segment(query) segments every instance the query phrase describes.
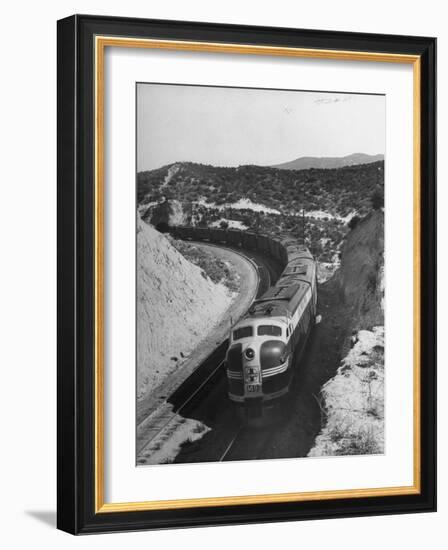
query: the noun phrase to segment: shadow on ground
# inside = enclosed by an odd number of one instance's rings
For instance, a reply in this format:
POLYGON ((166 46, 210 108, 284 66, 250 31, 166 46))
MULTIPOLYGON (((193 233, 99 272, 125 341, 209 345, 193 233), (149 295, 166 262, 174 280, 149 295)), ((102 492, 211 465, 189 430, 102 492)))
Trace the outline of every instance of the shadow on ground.
POLYGON ((28 510, 24 512, 28 515, 32 517, 38 521, 52 528, 56 528, 56 510, 28 510))

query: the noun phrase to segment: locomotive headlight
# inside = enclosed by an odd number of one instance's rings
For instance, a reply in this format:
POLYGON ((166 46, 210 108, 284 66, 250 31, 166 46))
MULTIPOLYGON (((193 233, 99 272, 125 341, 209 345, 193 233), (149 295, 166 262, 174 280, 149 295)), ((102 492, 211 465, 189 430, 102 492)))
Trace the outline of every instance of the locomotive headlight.
POLYGON ((245 350, 245 355, 248 360, 252 360, 255 356, 255 351, 251 348, 250 347, 245 350))

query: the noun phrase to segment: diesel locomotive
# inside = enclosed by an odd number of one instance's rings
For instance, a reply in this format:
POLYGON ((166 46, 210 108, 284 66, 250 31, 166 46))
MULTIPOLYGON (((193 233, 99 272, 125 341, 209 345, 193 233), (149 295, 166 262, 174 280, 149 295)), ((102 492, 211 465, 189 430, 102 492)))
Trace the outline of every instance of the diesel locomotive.
POLYGON ((317 275, 316 264, 307 247, 289 241, 281 243, 287 255, 286 266, 276 284, 254 302, 245 316, 232 328, 226 358, 228 385, 228 393, 230 400, 242 406, 251 416, 259 416, 267 406, 272 405, 288 393, 294 372, 315 321, 317 304, 317 275))
POLYGON ((295 368, 300 364, 300 358, 315 321, 317 305, 317 273, 316 262, 307 247, 290 238, 274 238, 245 231, 177 226, 169 229, 176 238, 209 242, 250 250, 256 250, 273 258, 284 268, 276 284, 254 302, 246 315, 232 328, 229 339, 229 346, 226 356, 226 366, 229 399, 246 412, 248 418, 262 416, 264 411, 288 394, 295 368))

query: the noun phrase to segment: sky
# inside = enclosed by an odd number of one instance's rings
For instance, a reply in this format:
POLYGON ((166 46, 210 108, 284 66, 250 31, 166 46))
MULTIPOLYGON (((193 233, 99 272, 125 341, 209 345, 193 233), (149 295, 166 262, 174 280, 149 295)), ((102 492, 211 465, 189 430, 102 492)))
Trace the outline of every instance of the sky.
POLYGON ((251 89, 139 83, 137 87, 137 171, 150 170, 176 162, 188 161, 219 166, 234 166, 250 164, 268 166, 290 161, 302 156, 337 157, 357 153, 377 154, 385 152, 385 97, 376 95, 346 94, 327 92, 315 92, 251 89))

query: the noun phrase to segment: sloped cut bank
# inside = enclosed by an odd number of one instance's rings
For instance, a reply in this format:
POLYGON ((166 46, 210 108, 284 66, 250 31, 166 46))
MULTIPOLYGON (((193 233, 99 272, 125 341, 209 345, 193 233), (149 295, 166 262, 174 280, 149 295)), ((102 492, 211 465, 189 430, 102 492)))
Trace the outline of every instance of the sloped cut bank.
POLYGON ((165 237, 138 218, 137 231, 137 398, 141 399, 155 388, 167 377, 178 369, 199 343, 213 329, 229 306, 232 300, 232 293, 222 284, 214 284, 200 268, 187 261, 169 242, 165 237))
POLYGON ((338 289, 345 304, 350 307, 352 315, 352 336, 345 346, 349 350, 338 369, 337 374, 322 387, 320 394, 321 406, 325 416, 325 423, 308 456, 363 455, 384 453, 384 313, 383 309, 384 291, 384 269, 383 265, 384 235, 384 216, 382 210, 376 210, 364 218, 349 234, 344 244, 342 252, 341 267, 330 282, 338 289))
POLYGON ((321 392, 325 405, 327 419, 325 427, 316 439, 315 444, 308 456, 324 456, 366 454, 382 454, 384 450, 384 327, 374 327, 372 331, 362 330, 357 333, 357 342, 344 359, 336 375, 323 386, 321 392))

